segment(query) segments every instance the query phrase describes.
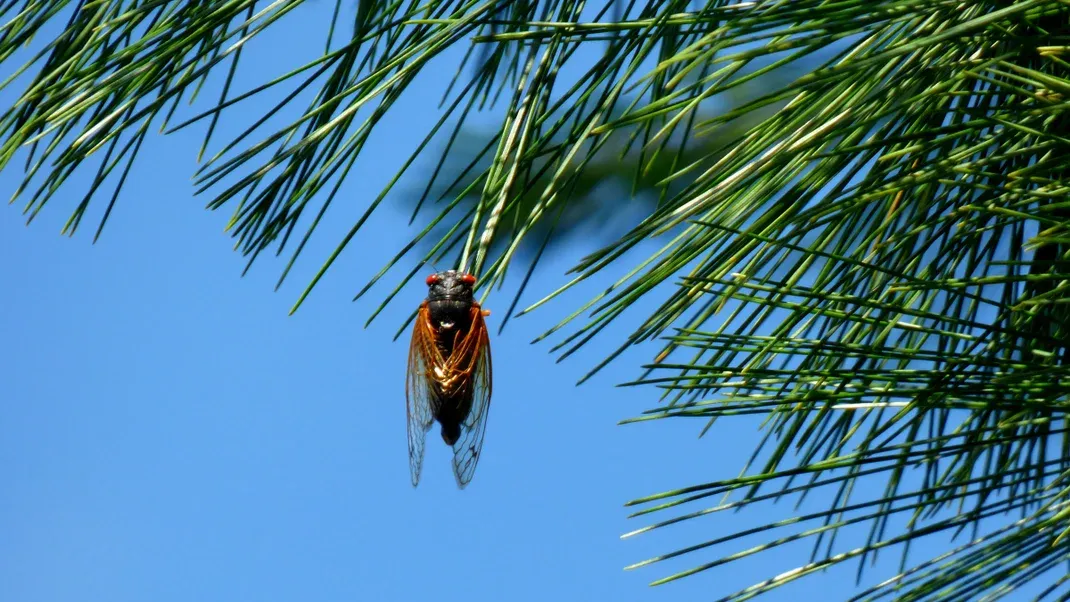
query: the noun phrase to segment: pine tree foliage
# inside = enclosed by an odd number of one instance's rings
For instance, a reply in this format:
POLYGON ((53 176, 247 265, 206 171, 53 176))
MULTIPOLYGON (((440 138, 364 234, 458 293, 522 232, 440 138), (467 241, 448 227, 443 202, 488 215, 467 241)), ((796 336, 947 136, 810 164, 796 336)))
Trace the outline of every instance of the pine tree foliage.
POLYGON ((631 423, 689 417, 703 433, 719 416, 760 415, 766 437, 737 478, 689 486, 631 501, 646 526, 628 535, 694 524, 695 544, 634 565, 685 557, 693 568, 656 577, 661 584, 803 540, 813 551, 796 566, 721 599, 746 600, 844 562, 862 566, 884 550, 902 558, 898 575, 866 585, 858 600, 995 600, 1029 584, 1043 598, 1070 596, 1065 567, 1070 553, 1070 319, 1070 4, 1063 0, 712 0, 703 4, 673 0, 629 0, 596 6, 570 0, 377 0, 361 2, 346 25, 347 4, 337 3, 322 57, 250 90, 231 89, 245 44, 269 28, 282 26, 301 1, 27 0, 0 2, 0 58, 10 74, 3 87, 24 86, 0 120, 0 167, 25 171, 15 199, 32 220, 80 167, 94 174, 63 231, 74 233, 92 201, 104 203, 104 221, 149 130, 203 127, 206 153, 220 118, 251 96, 273 92, 282 100, 204 160, 195 182, 211 208, 231 211, 229 230, 251 262, 265 250, 289 253, 284 279, 379 123, 419 75, 449 49, 465 48, 465 60, 443 98, 441 119, 313 277, 299 304, 417 158, 439 151, 443 162, 474 111, 498 105, 504 117, 477 159, 454 175, 435 169, 426 185, 445 177, 444 199, 418 199, 419 232, 363 290, 395 271, 393 295, 427 261, 478 272, 485 295, 502 282, 520 244, 534 233, 551 241, 558 215, 583 203, 583 178, 610 153, 632 162, 638 187, 652 188, 659 200, 628 233, 577 263, 569 283, 522 310, 528 312, 604 269, 624 276, 547 333, 565 357, 611 325, 628 331, 624 347, 647 344, 653 361, 637 381, 661 401, 631 423), (779 499, 804 503, 780 519, 715 540, 702 541, 700 522, 779 499), (658 310, 635 324, 617 318, 640 298, 664 292, 658 310), (911 542, 943 537, 947 552, 934 558, 913 558, 911 542), (179 106, 198 92, 219 98, 208 111, 183 117, 179 106), (762 91, 725 110, 711 111, 719 99, 748 86, 762 91), (661 247, 647 259, 624 266, 627 252, 654 239, 661 247), (766 543, 726 554, 738 540, 758 535, 766 543), (808 67, 797 77, 774 79, 770 75, 799 64, 808 67), (293 115, 291 123, 273 131, 264 125, 276 115, 293 115))

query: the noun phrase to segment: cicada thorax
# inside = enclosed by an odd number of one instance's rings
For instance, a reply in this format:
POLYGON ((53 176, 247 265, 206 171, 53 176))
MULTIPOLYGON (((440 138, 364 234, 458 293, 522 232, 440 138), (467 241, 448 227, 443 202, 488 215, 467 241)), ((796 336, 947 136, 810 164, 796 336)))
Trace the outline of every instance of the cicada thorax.
POLYGON ((436 335, 436 345, 447 357, 469 331, 471 327, 471 309, 475 303, 470 299, 459 299, 446 298, 428 300, 428 307, 431 323, 436 335))

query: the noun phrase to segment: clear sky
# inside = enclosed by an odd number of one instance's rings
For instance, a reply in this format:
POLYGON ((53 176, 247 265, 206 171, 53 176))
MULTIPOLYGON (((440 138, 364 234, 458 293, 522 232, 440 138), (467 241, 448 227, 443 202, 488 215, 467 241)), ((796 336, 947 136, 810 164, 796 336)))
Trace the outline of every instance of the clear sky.
MULTIPOLYGON (((0 478, 0 600, 15 602, 165 602, 355 600, 651 600, 712 599, 805 562, 807 549, 793 546, 652 590, 646 582, 756 544, 762 537, 718 547, 660 566, 624 573, 624 565, 763 521, 762 511, 709 517, 624 542, 618 536, 648 523, 629 519, 622 503, 634 497, 735 475, 760 436, 754 420, 723 421, 701 440, 699 422, 667 421, 620 427, 615 422, 656 404, 653 390, 613 388, 636 375, 651 348, 624 356, 591 382, 577 388, 574 381, 621 340, 624 330, 611 331, 562 364, 531 340, 587 298, 578 294, 515 321, 494 341, 495 391, 482 460, 470 488, 458 492, 449 470, 449 452, 432 431, 420 488, 410 486, 406 453, 404 379, 407 337, 393 343, 392 334, 425 294, 422 275, 366 330, 362 325, 389 288, 381 287, 357 304, 350 297, 415 230, 406 227, 407 206, 386 205, 293 318, 286 312, 321 260, 398 166, 434 117, 425 98, 414 98, 376 137, 323 229, 280 293, 271 291, 283 262, 267 259, 241 280, 243 262, 222 230, 229 213, 207 213, 189 183, 202 130, 150 139, 99 244, 90 245, 93 222, 73 240, 57 236, 79 190, 77 182, 28 229, 16 207, 0 210, 0 478)), ((297 63, 318 48, 332 3, 309 3, 250 55, 237 90, 297 63)), ((801 599, 842 599, 855 583, 854 567, 805 582, 770 599, 798 599, 809 585, 822 589, 801 599)), ((549 257, 526 300, 561 283, 564 271, 599 242, 589 240, 549 257)), ((436 99, 450 70, 441 70, 419 82, 436 99)), ((0 191, 9 196, 19 173, 0 174, 0 191)), ((269 105, 253 100, 240 110, 256 115, 269 105)), ((487 304, 502 311, 511 296, 499 295, 487 304)), ((633 319, 652 307, 635 307, 633 319)), ((241 127, 225 122, 223 134, 241 127)))

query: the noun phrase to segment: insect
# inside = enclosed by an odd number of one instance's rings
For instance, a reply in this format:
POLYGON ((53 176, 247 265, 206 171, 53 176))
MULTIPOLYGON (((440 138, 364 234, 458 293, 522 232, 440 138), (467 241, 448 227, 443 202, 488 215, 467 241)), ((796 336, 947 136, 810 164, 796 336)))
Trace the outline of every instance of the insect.
POLYGON ((436 420, 439 424, 443 441, 453 449, 453 470, 458 486, 463 489, 472 479, 482 446, 492 390, 492 368, 488 333, 484 317, 490 314, 473 299, 474 276, 450 270, 430 275, 426 280, 429 290, 428 297, 420 306, 413 329, 408 361, 406 391, 410 471, 413 487, 418 484, 423 460, 426 435, 436 420))

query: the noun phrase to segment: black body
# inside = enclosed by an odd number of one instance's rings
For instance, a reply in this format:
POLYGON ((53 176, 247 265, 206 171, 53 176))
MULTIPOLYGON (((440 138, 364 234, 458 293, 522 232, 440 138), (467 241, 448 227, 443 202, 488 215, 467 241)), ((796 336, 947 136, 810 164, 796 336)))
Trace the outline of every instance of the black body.
MULTIPOLYGON (((448 357, 453 353, 455 345, 464 339, 471 327, 471 312, 473 304, 473 286, 464 280, 462 275, 453 269, 437 275, 437 279, 429 285, 428 308, 431 323, 436 332, 435 343, 444 357, 448 357)), ((435 419, 441 424, 441 435, 445 443, 452 446, 460 436, 462 423, 471 411, 473 398, 473 388, 470 380, 453 384, 436 381, 432 389, 435 398, 435 419)))

